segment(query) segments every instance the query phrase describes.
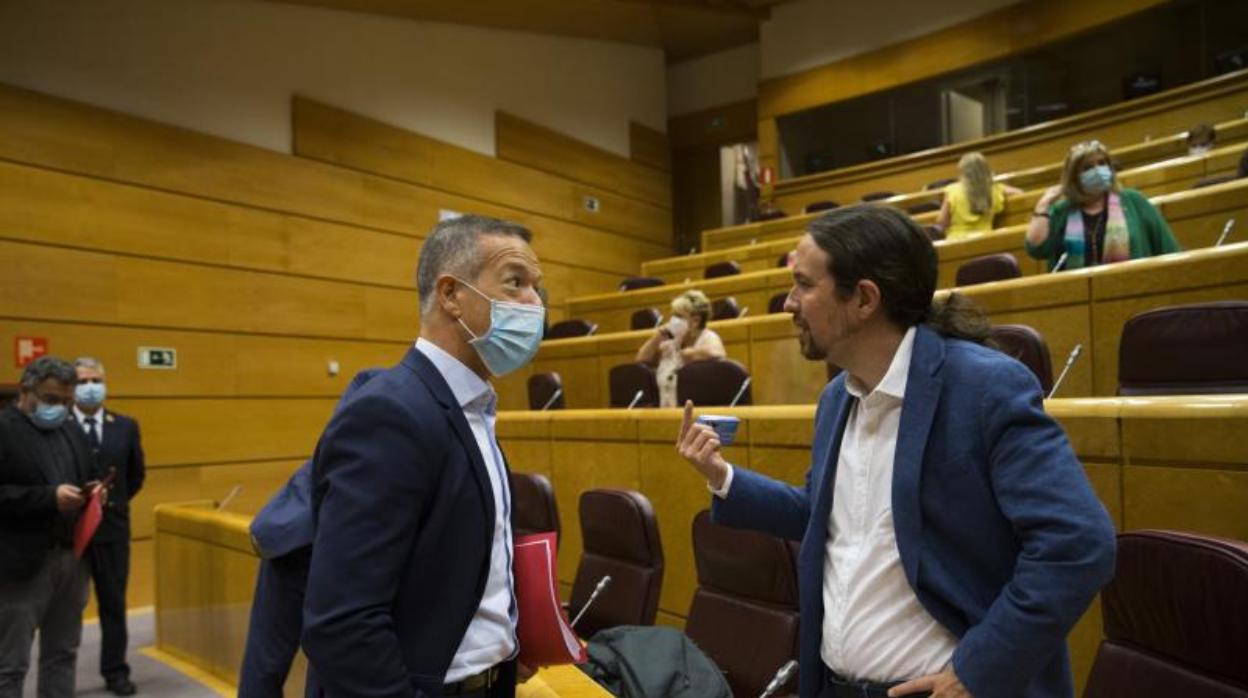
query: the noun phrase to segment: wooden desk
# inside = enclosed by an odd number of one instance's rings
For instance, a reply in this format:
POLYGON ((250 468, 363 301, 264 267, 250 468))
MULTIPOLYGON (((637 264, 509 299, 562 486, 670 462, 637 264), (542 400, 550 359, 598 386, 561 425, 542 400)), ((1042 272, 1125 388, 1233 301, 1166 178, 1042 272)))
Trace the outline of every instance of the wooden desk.
POLYGON ((527 682, 516 686, 516 698, 609 698, 613 695, 573 665, 563 665, 552 667, 547 667, 540 670, 527 682))
MULTIPOLYGON (((1186 194, 1199 198, 1206 190, 1187 190, 1197 179, 1234 172, 1237 165, 1237 159, 1243 152, 1245 146, 1241 143, 1222 147, 1200 156, 1177 156, 1162 162, 1148 164, 1122 171, 1119 176, 1124 185, 1140 189, 1150 196, 1186 194)), ((818 217, 818 213, 794 215, 777 220, 711 229, 702 232, 702 252, 716 252, 753 243, 757 244, 799 236, 811 220, 818 217)), ((1060 182, 1060 172, 1057 177, 1047 182, 1037 182, 1035 187, 1021 195, 1007 200, 1007 210, 998 222, 999 227, 1025 223, 1031 211, 1026 207, 1038 199, 1044 188, 1060 182)), ((877 202, 884 204, 910 203, 910 195, 904 195, 877 202)), ((936 221, 936 212, 915 216, 916 221, 926 224, 936 221)), ((1237 206, 1244 207, 1248 199, 1240 199, 1237 206)), ((1173 226, 1174 219, 1167 215, 1173 226)), ((1245 186, 1242 179, 1239 186, 1245 186)))
MULTIPOLYGON (((1057 274, 1037 275, 968 287, 958 291, 980 304, 995 324, 1017 323, 1031 325, 1045 337, 1056 372, 1076 344, 1083 344, 1084 354, 1061 387, 1061 396, 1113 395, 1117 388, 1118 345, 1123 324, 1136 312, 1162 306, 1212 300, 1248 299, 1248 241, 1057 274)), ((813 402, 825 381, 822 364, 801 360, 796 347, 796 330, 789 315, 783 313, 710 323, 723 338, 729 357, 742 362, 751 371, 754 402, 761 405, 802 404, 813 402)), ((608 372, 612 366, 634 361, 636 352, 652 330, 607 333, 589 337, 544 342, 532 364, 497 382, 502 409, 526 409, 526 381, 531 374, 553 371, 561 374, 566 404, 575 409, 606 407, 609 403, 608 372)), ((985 254, 1020 241, 1021 230, 994 232, 959 243, 958 249, 969 255, 985 254)), ((779 292, 784 270, 749 274, 750 282, 767 290, 754 292, 747 304, 753 308, 758 295, 779 292)), ((709 281, 708 288, 728 288, 732 278, 709 281)), ((647 299, 658 301, 657 289, 646 289, 647 299)), ((1166 205, 1180 205, 1189 200, 1179 197, 1166 205)), ((611 297, 612 303, 622 303, 621 294, 611 297)), ((1226 191, 1215 187, 1211 197, 1226 191)))

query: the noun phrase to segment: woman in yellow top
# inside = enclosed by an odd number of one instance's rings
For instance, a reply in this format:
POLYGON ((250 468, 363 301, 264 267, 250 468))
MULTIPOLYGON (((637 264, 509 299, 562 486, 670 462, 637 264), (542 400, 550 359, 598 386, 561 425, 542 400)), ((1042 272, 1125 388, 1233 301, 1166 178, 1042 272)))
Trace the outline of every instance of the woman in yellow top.
POLYGON ((992 171, 983 155, 978 152, 971 152, 962 157, 958 164, 960 180, 944 188, 944 200, 936 225, 945 232, 945 239, 956 240, 977 232, 986 232, 992 229, 994 216, 1004 209, 1006 196, 1021 194, 1021 189, 994 182, 992 171))

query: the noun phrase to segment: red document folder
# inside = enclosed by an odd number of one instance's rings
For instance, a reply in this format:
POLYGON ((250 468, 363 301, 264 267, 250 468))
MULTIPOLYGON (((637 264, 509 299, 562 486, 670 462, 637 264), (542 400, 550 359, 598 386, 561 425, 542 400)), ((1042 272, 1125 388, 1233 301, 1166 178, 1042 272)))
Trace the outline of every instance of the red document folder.
POLYGON ((76 557, 81 559, 87 546, 95 534, 103 518, 101 499, 102 488, 97 488, 89 495, 88 500, 75 525, 73 540, 73 549, 76 557))
POLYGON ((554 532, 519 537, 515 540, 513 569, 518 613, 519 662, 530 668, 584 662, 587 656, 582 643, 571 627, 559 601, 556 573, 556 538, 554 532))

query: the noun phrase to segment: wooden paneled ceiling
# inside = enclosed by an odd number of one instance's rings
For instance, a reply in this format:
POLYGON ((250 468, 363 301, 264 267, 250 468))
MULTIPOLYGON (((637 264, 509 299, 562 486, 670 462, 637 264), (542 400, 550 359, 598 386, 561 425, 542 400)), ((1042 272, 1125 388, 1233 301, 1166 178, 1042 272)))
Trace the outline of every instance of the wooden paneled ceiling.
POLYGON ((757 41, 759 23, 769 17, 770 8, 790 0, 266 0, 346 11, 393 16, 417 20, 455 23, 573 37, 613 41, 662 48, 669 63, 676 62, 757 41))

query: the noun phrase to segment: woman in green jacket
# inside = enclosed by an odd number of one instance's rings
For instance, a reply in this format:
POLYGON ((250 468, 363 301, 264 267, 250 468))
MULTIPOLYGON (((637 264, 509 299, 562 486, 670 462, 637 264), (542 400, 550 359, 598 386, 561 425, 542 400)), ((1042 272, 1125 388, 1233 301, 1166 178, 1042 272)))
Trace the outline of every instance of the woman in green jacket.
POLYGON ((1054 269, 1065 254, 1062 269, 1073 269, 1175 252, 1182 250, 1164 218, 1140 191, 1119 186, 1114 175, 1109 151, 1096 140, 1077 144, 1071 148, 1065 160, 1061 185, 1049 188, 1038 201, 1032 215, 1025 241, 1026 250, 1032 257, 1049 260, 1049 268, 1054 269))

